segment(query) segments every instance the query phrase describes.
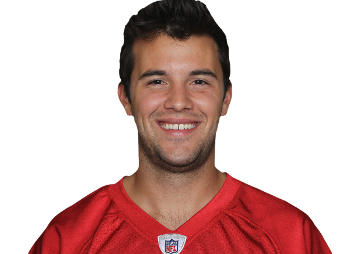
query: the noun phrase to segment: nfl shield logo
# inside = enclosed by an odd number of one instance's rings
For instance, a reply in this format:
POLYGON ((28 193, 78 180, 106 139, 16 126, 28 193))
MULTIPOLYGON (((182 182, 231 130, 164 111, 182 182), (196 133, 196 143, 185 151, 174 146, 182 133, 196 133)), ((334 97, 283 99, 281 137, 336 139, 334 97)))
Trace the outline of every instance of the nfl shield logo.
POLYGON ((165 254, 171 253, 172 254, 176 253, 177 254, 181 252, 185 244, 186 240, 186 236, 185 236, 178 234, 167 234, 159 236, 158 235, 158 240, 159 246, 162 252, 165 254))
POLYGON ((177 253, 178 249, 178 242, 180 241, 176 241, 172 239, 169 241, 165 240, 165 249, 166 253, 177 253))

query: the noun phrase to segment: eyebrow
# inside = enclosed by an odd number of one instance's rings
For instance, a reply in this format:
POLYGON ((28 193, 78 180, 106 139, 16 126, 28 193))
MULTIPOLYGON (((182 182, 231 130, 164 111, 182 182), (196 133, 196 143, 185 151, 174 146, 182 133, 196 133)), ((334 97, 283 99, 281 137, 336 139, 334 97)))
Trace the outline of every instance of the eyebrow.
POLYGON ((156 76, 167 76, 167 73, 165 71, 161 70, 150 70, 145 72, 139 77, 139 81, 140 80, 147 77, 156 76))
POLYGON ((202 75, 209 76, 213 77, 217 79, 217 77, 215 73, 207 69, 202 69, 204 70, 195 70, 190 72, 190 76, 202 75))
MULTIPOLYGON (((139 77, 139 81, 140 80, 147 77, 156 76, 167 76, 168 74, 163 70, 150 70, 145 72, 139 77)), ((213 77, 217 79, 217 77, 215 73, 207 69, 201 69, 197 70, 194 70, 189 73, 190 76, 194 76, 201 75, 209 76, 213 77)))

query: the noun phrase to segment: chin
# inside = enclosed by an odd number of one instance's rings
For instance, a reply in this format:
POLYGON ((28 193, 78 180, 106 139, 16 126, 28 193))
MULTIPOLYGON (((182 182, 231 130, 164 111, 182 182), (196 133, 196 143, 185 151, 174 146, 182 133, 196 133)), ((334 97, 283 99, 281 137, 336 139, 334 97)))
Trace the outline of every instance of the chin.
POLYGON ((199 153, 194 154, 185 158, 183 157, 185 156, 179 156, 173 157, 175 156, 167 157, 169 156, 164 156, 164 154, 159 154, 158 157, 157 161, 155 162, 160 169, 168 172, 175 173, 184 173, 193 172, 199 170, 203 165, 208 160, 209 156, 205 156, 203 153, 199 152, 199 153))
POLYGON ((139 135, 139 147, 140 151, 147 159, 149 163, 153 165, 152 168, 163 171, 173 173, 183 173, 194 172, 200 170, 203 166, 211 158, 214 153, 215 141, 215 135, 208 139, 198 143, 195 147, 185 148, 183 144, 174 149, 174 147, 166 147, 169 149, 164 149, 165 147, 158 145, 154 142, 150 142, 141 135, 139 135))

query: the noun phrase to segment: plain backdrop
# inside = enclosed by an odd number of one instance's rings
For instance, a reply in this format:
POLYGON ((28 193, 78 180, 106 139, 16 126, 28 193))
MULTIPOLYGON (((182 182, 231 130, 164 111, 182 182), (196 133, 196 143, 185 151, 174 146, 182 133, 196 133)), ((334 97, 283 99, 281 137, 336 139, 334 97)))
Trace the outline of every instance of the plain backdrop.
MULTIPOLYGON (((65 0, 57 1, 0 1, 0 170, 1 226, 0 253, 27 253, 54 216, 101 186, 114 183, 124 176, 132 174, 138 168, 137 131, 132 117, 127 117, 116 95, 119 81, 119 55, 123 40, 123 29, 129 18, 151 1, 90 1, 65 0)), ((206 0, 206 4, 216 21, 226 34, 230 48, 233 96, 228 115, 221 118, 217 135, 216 166, 238 179, 287 201, 307 213, 324 236, 333 253, 348 253, 350 218, 349 200, 350 110, 350 29, 349 0, 244 1, 206 0)))

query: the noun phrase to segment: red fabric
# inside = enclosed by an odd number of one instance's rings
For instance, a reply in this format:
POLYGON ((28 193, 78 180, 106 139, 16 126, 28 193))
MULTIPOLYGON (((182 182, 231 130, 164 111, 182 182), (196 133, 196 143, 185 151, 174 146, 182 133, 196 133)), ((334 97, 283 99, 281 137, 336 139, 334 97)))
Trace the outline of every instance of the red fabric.
POLYGON ((224 185, 211 202, 178 229, 174 231, 169 230, 148 215, 128 197, 123 187, 122 180, 113 185, 103 187, 89 195, 54 218, 29 252, 31 254, 57 254, 128 253, 162 253, 159 248, 157 236, 165 234, 175 233, 187 236, 187 240, 181 254, 196 253, 245 253, 322 254, 327 254, 331 252, 317 229, 307 215, 289 204, 239 181, 228 175, 224 185))

